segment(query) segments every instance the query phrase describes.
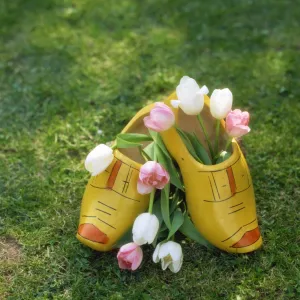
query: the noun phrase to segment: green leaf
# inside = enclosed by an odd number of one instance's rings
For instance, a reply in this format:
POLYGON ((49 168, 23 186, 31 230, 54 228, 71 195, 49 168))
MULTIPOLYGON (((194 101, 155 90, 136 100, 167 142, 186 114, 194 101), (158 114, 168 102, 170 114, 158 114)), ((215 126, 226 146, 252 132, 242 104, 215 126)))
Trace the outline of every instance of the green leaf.
POLYGON ((166 147, 165 146, 163 141, 160 135, 158 135, 160 134, 154 131, 150 130, 149 131, 150 134, 153 139, 153 140, 160 148, 164 153, 166 156, 170 157, 170 155, 166 147))
POLYGON ((146 154, 152 159, 150 160, 154 160, 154 152, 155 144, 156 143, 152 142, 143 149, 146 154))
POLYGON ((185 132, 191 143, 197 155, 205 165, 212 165, 212 162, 206 150, 197 137, 194 132, 193 134, 185 132))
POLYGON ((143 144, 137 143, 136 143, 124 140, 118 136, 117 135, 116 142, 116 147, 119 148, 128 148, 141 147, 142 145, 143 144))
POLYGON ((166 155, 165 153, 162 149, 158 144, 155 144, 155 153, 158 161, 168 172, 170 176, 170 182, 178 188, 183 191, 184 191, 183 183, 182 182, 179 174, 174 164, 172 158, 168 155, 170 154, 166 155))
POLYGON ((213 248, 213 247, 197 230, 187 214, 185 214, 184 219, 184 221, 179 230, 182 233, 189 238, 204 246, 208 248, 213 248))
POLYGON ((198 157, 196 152, 192 144, 187 136, 181 129, 177 127, 176 129, 178 133, 183 141, 189 152, 193 157, 195 160, 201 163, 203 163, 199 157, 198 157))
POLYGON ((174 214, 174 216, 172 222, 171 230, 169 232, 168 239, 172 237, 178 230, 182 225, 184 221, 184 218, 182 213, 181 210, 176 210, 174 214))
POLYGON ((155 248, 157 244, 157 240, 158 240, 161 238, 166 238, 168 234, 167 229, 168 229, 163 221, 163 219, 161 209, 161 203, 158 198, 154 203, 152 213, 158 218, 159 222, 159 229, 158 233, 155 238, 152 244, 155 248))
POLYGON ((153 208, 152 213, 158 218, 160 226, 162 223, 163 219, 162 215, 160 202, 158 198, 157 201, 156 199, 153 205, 153 208))
POLYGON ((116 136, 120 138, 123 140, 130 142, 136 143, 149 141, 153 141, 153 138, 150 136, 145 134, 129 133, 121 133, 116 136))
POLYGON ((168 183, 163 190, 161 192, 161 197, 160 201, 161 205, 161 211, 164 222, 169 229, 170 231, 171 229, 170 215, 169 208, 169 189, 170 185, 168 183))

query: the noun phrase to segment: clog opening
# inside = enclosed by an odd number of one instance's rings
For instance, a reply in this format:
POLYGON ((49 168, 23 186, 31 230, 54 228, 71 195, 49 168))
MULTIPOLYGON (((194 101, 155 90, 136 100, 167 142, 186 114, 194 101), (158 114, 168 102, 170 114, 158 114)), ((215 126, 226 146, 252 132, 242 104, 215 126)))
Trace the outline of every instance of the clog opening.
MULTIPOLYGON (((209 154, 209 150, 205 138, 205 137, 201 129, 197 116, 193 116, 185 114, 180 108, 178 114, 178 124, 181 129, 187 132, 191 133, 195 133, 198 138, 209 154)), ((208 137, 214 147, 215 138, 216 134, 216 119, 212 117, 208 105, 205 105, 201 113, 201 116, 208 135, 208 137)), ((228 137, 225 130, 221 124, 220 128, 219 149, 224 148, 228 137)), ((232 153, 232 147, 228 149, 232 153)))

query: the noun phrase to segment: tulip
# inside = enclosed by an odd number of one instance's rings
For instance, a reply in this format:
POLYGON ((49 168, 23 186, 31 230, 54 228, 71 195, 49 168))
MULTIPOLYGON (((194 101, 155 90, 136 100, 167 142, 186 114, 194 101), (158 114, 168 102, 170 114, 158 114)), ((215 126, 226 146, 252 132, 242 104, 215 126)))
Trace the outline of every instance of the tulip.
POLYGON ((172 106, 176 108, 180 107, 184 112, 185 114, 192 115, 198 115, 202 111, 204 104, 204 95, 209 93, 208 87, 204 86, 200 89, 198 84, 194 79, 187 76, 183 76, 179 84, 176 89, 176 93, 179 100, 171 100, 172 106))
POLYGON ((154 189, 163 189, 165 185, 169 182, 170 178, 170 177, 167 171, 158 163, 154 161, 147 161, 140 169, 139 178, 138 180, 137 189, 140 194, 147 194, 151 193, 154 189))
POLYGON ((123 245, 120 249, 117 255, 118 263, 120 268, 122 269, 126 269, 134 271, 135 270, 139 267, 142 261, 143 257, 143 252, 141 248, 137 244, 133 243, 129 243, 124 245, 123 245))
POLYGON ((113 151, 112 149, 104 144, 101 144, 97 146, 87 155, 85 162, 85 168, 90 172, 92 176, 95 176, 101 173, 110 165, 114 158, 113 151))
POLYGON ((175 122, 175 117, 173 112, 168 106, 163 103, 157 102, 154 107, 150 112, 150 116, 145 117, 144 119, 144 123, 146 127, 157 132, 165 131, 167 130, 173 126, 175 122))
POLYGON ((133 240, 136 244, 140 245, 147 244, 151 244, 154 240, 157 234, 159 227, 159 222, 158 218, 154 215, 149 213, 143 213, 136 218, 134 222, 132 231, 133 235, 133 240))
POLYGON ((153 260, 156 264, 160 261, 161 261, 162 269, 165 270, 168 268, 174 273, 177 273, 181 268, 183 260, 183 255, 181 245, 177 243, 172 241, 169 241, 165 243, 160 243, 157 245, 153 254, 153 260))
POLYGON ((213 117, 219 120, 220 120, 226 117, 229 112, 231 111, 233 98, 231 91, 227 88, 223 89, 215 89, 212 94, 210 100, 210 110, 213 117))
POLYGON ((250 132, 250 128, 248 127, 250 116, 248 112, 243 112, 239 109, 236 109, 230 112, 229 112, 226 118, 226 130, 229 136, 232 137, 236 137, 234 138, 240 137, 250 132))

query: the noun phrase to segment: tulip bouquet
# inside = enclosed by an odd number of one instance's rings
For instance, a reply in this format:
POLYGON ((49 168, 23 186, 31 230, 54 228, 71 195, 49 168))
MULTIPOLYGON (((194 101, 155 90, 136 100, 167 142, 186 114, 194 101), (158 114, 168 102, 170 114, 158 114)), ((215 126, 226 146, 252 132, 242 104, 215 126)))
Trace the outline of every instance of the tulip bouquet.
POLYGON ((189 216, 185 200, 185 189, 178 166, 169 153, 165 145, 161 133, 174 127, 179 135, 192 157, 201 164, 208 165, 218 164, 229 158, 231 154, 230 149, 232 138, 239 138, 249 132, 249 113, 238 109, 232 110, 232 103, 233 99, 231 91, 227 88, 214 90, 210 99, 210 112, 215 120, 214 127, 214 140, 210 140, 205 124, 201 115, 204 106, 205 96, 210 92, 206 86, 200 88, 194 79, 184 75, 175 91, 179 99, 171 101, 172 108, 161 102, 156 103, 150 112, 149 116, 143 117, 144 125, 148 128, 149 134, 123 133, 117 135, 115 143, 111 148, 102 144, 96 147, 87 157, 85 163, 86 169, 94 176, 102 172, 109 166, 113 159, 113 149, 118 148, 138 148, 145 162, 140 169, 137 190, 141 194, 150 194, 148 211, 143 213, 136 218, 132 227, 118 242, 119 250, 117 257, 120 268, 125 269, 136 270, 141 264, 143 257, 142 245, 150 244, 154 246, 153 258, 154 264, 160 261, 163 270, 168 268, 175 273, 179 271, 182 265, 183 257, 181 245, 175 241, 178 232, 206 247, 212 247, 203 237, 194 226, 189 216), (202 144, 195 133, 183 131, 177 123, 174 112, 180 108, 185 115, 196 116, 206 144, 202 144), (219 144, 220 132, 220 123, 225 118, 225 128, 228 140, 222 148, 219 144))

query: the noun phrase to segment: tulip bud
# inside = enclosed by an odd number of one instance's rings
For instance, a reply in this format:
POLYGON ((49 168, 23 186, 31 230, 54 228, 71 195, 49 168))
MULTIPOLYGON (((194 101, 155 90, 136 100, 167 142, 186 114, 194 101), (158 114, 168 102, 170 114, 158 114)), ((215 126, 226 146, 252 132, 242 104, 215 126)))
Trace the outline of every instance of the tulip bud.
POLYGON ((176 93, 179 100, 172 100, 171 103, 174 108, 180 107, 186 114, 191 115, 198 115, 202 111, 204 104, 204 95, 209 93, 208 87, 204 86, 200 89, 197 83, 194 79, 187 76, 183 76, 179 84, 176 89, 176 93))
POLYGON ((167 130, 173 126, 175 122, 175 117, 173 112, 168 106, 163 103, 157 102, 154 107, 150 112, 150 116, 145 117, 144 119, 144 123, 146 127, 157 132, 165 131, 167 130))
POLYGON ((229 112, 226 118, 226 130, 229 136, 234 137, 240 137, 250 132, 250 128, 248 126, 250 118, 250 116, 248 112, 243 112, 238 109, 232 110, 234 111, 229 112))
POLYGON ((145 243, 151 244, 154 240, 157 234, 159 227, 159 222, 158 218, 154 215, 149 213, 143 213, 136 218, 134 222, 132 231, 133 235, 133 240, 136 244, 140 245, 147 244, 145 243))
POLYGON ((177 273, 181 268, 183 260, 183 255, 181 245, 177 243, 172 241, 169 241, 165 243, 160 243, 157 245, 155 250, 153 254, 153 261, 156 263, 160 261, 161 261, 162 269, 165 270, 168 268, 174 273, 177 273))
POLYGON ((85 168, 90 172, 92 176, 95 176, 101 173, 110 165, 114 158, 113 151, 112 149, 104 144, 101 144, 97 146, 87 155, 85 162, 85 168))
POLYGON ((140 194, 148 194, 152 192, 154 188, 159 189, 163 189, 165 185, 169 182, 170 178, 170 177, 167 171, 158 163, 154 161, 147 161, 140 169, 139 178, 138 180, 137 189, 140 194))
POLYGON ((210 110, 213 117, 220 120, 226 117, 229 112, 231 111, 233 98, 231 91, 227 88, 223 89, 215 89, 212 94, 210 100, 210 110))
POLYGON ((143 257, 143 252, 141 248, 137 244, 133 243, 129 243, 127 244, 122 246, 119 251, 117 255, 118 263, 120 268, 123 269, 128 269, 133 271, 137 269, 140 265, 142 261, 143 257))

